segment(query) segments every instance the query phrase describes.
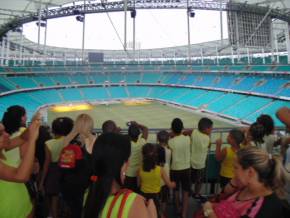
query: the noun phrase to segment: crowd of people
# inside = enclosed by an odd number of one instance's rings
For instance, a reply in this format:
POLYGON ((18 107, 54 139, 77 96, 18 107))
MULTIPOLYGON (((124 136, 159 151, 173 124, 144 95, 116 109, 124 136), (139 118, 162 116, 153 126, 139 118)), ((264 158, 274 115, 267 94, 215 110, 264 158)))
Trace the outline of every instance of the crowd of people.
MULTIPOLYGON (((202 202, 193 217, 231 217, 284 218, 289 217, 289 196, 287 192, 289 188, 290 156, 290 138, 276 134, 273 119, 268 115, 260 115, 256 121, 247 128, 235 128, 229 131, 225 142, 222 137, 211 143, 211 136, 214 123, 211 119, 204 117, 199 120, 197 128, 185 130, 181 118, 172 119, 170 131, 162 130, 156 134, 156 142, 148 142, 148 127, 135 121, 129 121, 127 134, 121 134, 120 129, 113 120, 107 120, 102 125, 102 131, 99 135, 93 134, 94 120, 87 114, 81 114, 74 120, 68 117, 57 117, 48 128, 42 124, 40 114, 35 114, 28 127, 25 108, 16 105, 8 108, 3 117, 0 126, 0 218, 51 217, 91 218, 95 217, 110 218, 120 217, 137 218, 164 218, 170 216, 167 212, 168 203, 173 200, 176 213, 174 217, 188 218, 189 200, 191 196, 197 201, 202 202), (215 157, 221 164, 219 183, 221 192, 203 202, 205 198, 202 193, 206 170, 208 154, 212 144, 215 144, 215 157)), ((277 111, 277 116, 290 130, 290 108, 282 108, 277 111)))

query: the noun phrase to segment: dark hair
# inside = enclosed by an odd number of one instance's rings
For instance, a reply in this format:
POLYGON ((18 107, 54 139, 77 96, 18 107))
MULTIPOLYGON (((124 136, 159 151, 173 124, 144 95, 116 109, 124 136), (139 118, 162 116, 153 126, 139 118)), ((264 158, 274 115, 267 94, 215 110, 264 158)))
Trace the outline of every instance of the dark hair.
POLYGON ((24 107, 18 105, 14 105, 7 108, 6 112, 4 114, 2 119, 2 123, 4 126, 7 133, 12 134, 18 131, 19 129, 22 125, 22 117, 25 116, 26 112, 24 107))
POLYGON ((171 123, 171 128, 174 133, 179 134, 182 132, 183 128, 183 123, 181 119, 179 118, 174 118, 171 123))
POLYGON ((97 181, 92 183, 90 189, 85 208, 85 218, 98 217, 100 214, 105 204, 107 199, 110 194, 113 181, 115 181, 121 186, 120 172, 123 165, 128 159, 130 155, 131 149, 130 141, 128 137, 117 133, 106 133, 99 136, 96 140, 94 144, 92 155, 92 161, 93 175, 98 177, 97 181))
POLYGON ((238 161, 243 169, 248 169, 249 167, 253 167, 257 173, 259 181, 269 188, 276 192, 279 197, 283 197, 285 194, 285 187, 287 180, 287 175, 285 170, 279 157, 271 156, 265 150, 255 147, 251 146, 239 150, 237 153, 238 161))
POLYGON ((117 127, 114 121, 110 120, 105 121, 102 125, 102 132, 104 133, 115 132, 117 128, 117 127))
POLYGON ((56 118, 52 123, 52 132, 56 135, 64 136, 68 135, 71 131, 73 127, 73 120, 71 118, 67 117, 58 117, 60 118, 56 118))
POLYGON ((205 131, 207 129, 212 127, 213 125, 213 123, 211 119, 204 117, 200 119, 198 123, 198 130, 201 132, 205 131))
POLYGON ((157 134, 157 138, 158 142, 163 144, 167 144, 169 139, 169 133, 167 131, 163 130, 161 132, 160 130, 157 134))
POLYGON ((266 114, 264 114, 260 115, 257 119, 257 123, 258 123, 262 125, 263 125, 265 132, 266 135, 270 135, 273 132, 274 128, 274 122, 271 116, 266 114))
POLYGON ((52 137, 50 133, 50 130, 48 126, 40 126, 39 131, 39 135, 36 141, 36 145, 35 156, 37 158, 40 165, 40 167, 42 170, 44 165, 45 159, 48 157, 45 157, 45 143, 46 141, 51 139, 52 137))
POLYGON ((139 136, 141 132, 138 126, 139 125, 133 124, 129 126, 128 130, 128 134, 131 139, 131 140, 136 142, 137 141, 139 136))
POLYGON ((158 156, 157 151, 157 146, 151 143, 147 143, 143 146, 142 150, 143 160, 143 165, 142 167, 144 171, 148 172, 153 169, 154 169, 157 163, 158 156))
POLYGON ((238 129, 231 129, 229 133, 234 140, 237 146, 238 144, 238 146, 244 141, 245 137, 244 132, 238 129))
POLYGON ((264 126, 256 122, 254 122, 254 123, 250 125, 249 132, 252 138, 252 140, 255 144, 260 143, 264 143, 264 142, 263 138, 265 134, 265 130, 264 126))

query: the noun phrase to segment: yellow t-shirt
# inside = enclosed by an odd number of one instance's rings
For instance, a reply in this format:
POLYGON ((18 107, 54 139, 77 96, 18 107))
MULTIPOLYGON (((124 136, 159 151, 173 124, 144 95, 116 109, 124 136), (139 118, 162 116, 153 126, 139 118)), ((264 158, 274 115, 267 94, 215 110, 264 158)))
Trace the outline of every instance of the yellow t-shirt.
POLYGON ((210 139, 209 136, 203 133, 198 130, 194 130, 192 133, 191 138, 191 167, 194 169, 201 169, 205 168, 207 154, 208 152, 208 147, 210 143, 210 139))
POLYGON ((171 169, 174 170, 182 170, 190 168, 190 138, 187 136, 182 135, 178 135, 173 138, 170 139, 168 143, 168 144, 172 151, 172 156, 171 169))
MULTIPOLYGON (((4 154, 7 160, 9 160, 9 165, 14 167, 18 167, 20 164, 21 160, 20 149, 19 147, 16 147, 12 149, 7 151, 4 151, 4 154)), ((11 135, 10 134, 10 139, 13 139, 21 135, 26 129, 25 127, 20 127, 19 130, 11 135)))
POLYGON ((146 141, 144 138, 140 137, 136 142, 131 141, 131 153, 129 159, 129 164, 126 172, 126 176, 132 177, 136 177, 137 175, 137 173, 141 165, 142 159, 142 148, 145 143, 146 145, 146 141))
POLYGON ((159 193, 161 188, 161 170, 160 166, 156 166, 155 168, 148 172, 144 171, 142 166, 140 169, 139 174, 141 187, 140 190, 144 193, 159 193))
POLYGON ((234 162, 237 156, 236 153, 237 152, 233 150, 232 147, 226 147, 226 155, 224 159, 221 164, 221 166, 220 175, 227 178, 233 178, 234 174, 234 162))
POLYGON ((63 148, 65 147, 64 142, 64 138, 63 136, 58 138, 57 138, 46 141, 45 144, 46 144, 48 148, 51 153, 51 161, 54 162, 58 162, 60 153, 63 148))

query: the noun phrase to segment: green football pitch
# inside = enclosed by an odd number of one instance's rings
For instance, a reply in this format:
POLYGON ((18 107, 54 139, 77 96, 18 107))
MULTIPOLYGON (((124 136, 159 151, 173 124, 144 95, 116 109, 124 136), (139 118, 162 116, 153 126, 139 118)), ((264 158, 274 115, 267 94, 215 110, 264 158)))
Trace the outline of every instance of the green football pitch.
MULTIPOLYGON (((164 104, 157 102, 149 102, 148 104, 140 105, 127 105, 121 102, 121 103, 94 105, 91 110, 80 111, 58 112, 54 112, 49 109, 47 117, 48 119, 48 123, 50 123, 57 117, 67 116, 75 119, 78 115, 82 113, 86 113, 93 117, 94 121, 94 127, 98 129, 101 128, 102 123, 106 120, 114 120, 121 129, 126 131, 127 129, 126 123, 133 120, 145 125, 150 129, 156 128, 165 129, 169 129, 172 119, 177 117, 182 119, 185 128, 197 128, 197 125, 200 118, 205 116, 208 117, 208 114, 202 114, 189 109, 181 108, 175 106, 164 104)), ((214 128, 221 128, 234 127, 234 124, 230 123, 225 120, 217 119, 213 117, 209 117, 214 121, 214 128)), ((150 136, 151 140, 155 140, 155 136, 150 136)))

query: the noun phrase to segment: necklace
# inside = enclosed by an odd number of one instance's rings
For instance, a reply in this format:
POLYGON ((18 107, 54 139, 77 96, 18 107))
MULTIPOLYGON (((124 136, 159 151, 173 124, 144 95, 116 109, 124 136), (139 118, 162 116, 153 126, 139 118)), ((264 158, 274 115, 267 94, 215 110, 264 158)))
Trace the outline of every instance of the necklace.
POLYGON ((254 194, 252 193, 246 188, 247 189, 243 189, 236 197, 236 200, 239 201, 249 201, 257 199, 257 198, 266 196, 272 194, 272 191, 270 191, 266 189, 267 190, 262 190, 258 191, 255 193, 254 194))

